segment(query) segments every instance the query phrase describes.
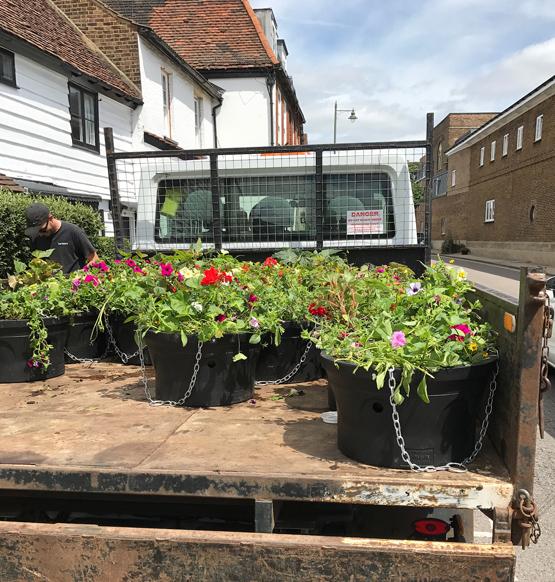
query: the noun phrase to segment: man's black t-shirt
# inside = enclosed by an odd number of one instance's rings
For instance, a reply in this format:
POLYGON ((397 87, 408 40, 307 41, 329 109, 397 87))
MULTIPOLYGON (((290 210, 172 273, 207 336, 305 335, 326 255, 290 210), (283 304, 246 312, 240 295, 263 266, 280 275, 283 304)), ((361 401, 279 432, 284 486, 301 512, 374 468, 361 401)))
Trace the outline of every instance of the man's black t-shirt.
POLYGON ((87 262, 88 258, 95 250, 83 230, 74 224, 66 222, 62 222, 60 229, 51 236, 37 236, 31 242, 31 246, 32 250, 42 250, 55 249, 50 258, 62 265, 63 271, 66 274, 82 268, 87 262))

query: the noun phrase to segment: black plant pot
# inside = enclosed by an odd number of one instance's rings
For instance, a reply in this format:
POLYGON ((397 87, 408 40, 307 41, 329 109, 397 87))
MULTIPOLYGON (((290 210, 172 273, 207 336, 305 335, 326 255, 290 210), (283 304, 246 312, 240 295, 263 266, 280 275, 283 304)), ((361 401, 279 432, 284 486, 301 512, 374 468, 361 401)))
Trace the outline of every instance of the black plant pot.
MULTIPOLYGON (((476 423, 483 418, 483 395, 488 386, 495 368, 495 358, 491 358, 479 364, 440 370, 434 374, 434 379, 427 379, 430 404, 426 404, 416 395, 416 387, 421 377, 415 377, 411 387, 411 395, 398 408, 402 432, 412 462, 421 465, 440 465, 450 462, 461 462, 473 452, 476 436, 476 423)), ((338 418, 337 431, 338 447, 346 456, 363 463, 376 466, 394 468, 407 468, 396 441, 391 414, 390 393, 387 384, 379 391, 372 377, 372 372, 359 369, 355 372, 355 365, 345 362, 337 362, 322 352, 322 361, 337 404, 338 418)), ((400 379, 400 371, 395 371, 396 381, 400 379)))
POLYGON ((51 362, 48 369, 29 367, 27 363, 32 353, 29 341, 29 329, 25 320, 0 320, 0 383, 30 382, 37 380, 44 380, 62 375, 65 373, 64 352, 68 330, 68 318, 45 318, 44 322, 48 332, 47 342, 52 346, 49 356, 51 362))
MULTIPOLYGON (((91 312, 74 315, 70 320, 70 324, 66 342, 66 350, 75 357, 81 359, 98 359, 104 355, 106 350, 106 337, 105 333, 98 330, 96 337, 91 341, 91 336, 99 313, 91 312)), ((66 364, 77 363, 73 359, 66 354, 65 359, 66 364)))
MULTIPOLYGON (((281 337, 281 342, 277 347, 273 342, 273 337, 269 338, 268 344, 262 347, 256 371, 256 379, 260 381, 267 381, 281 379, 291 372, 299 362, 306 349, 308 341, 301 337, 302 326, 294 322, 285 322, 284 327, 284 332, 281 337)), ((289 382, 307 382, 322 378, 323 372, 320 360, 319 351, 314 345, 308 353, 305 362, 289 382)))
MULTIPOLYGON (((125 322, 126 316, 118 313, 114 313, 109 316, 109 320, 111 327, 114 340, 119 350, 128 356, 135 354, 138 350, 138 346, 135 340, 135 336, 136 328, 133 322, 125 322)), ((135 355, 122 363, 130 365, 140 365, 140 359, 139 355, 135 355)), ((145 347, 143 351, 144 364, 150 366, 152 362, 148 349, 145 347)))
MULTIPOLYGON (((253 397, 256 366, 261 346, 249 344, 249 334, 228 334, 219 339, 207 342, 203 345, 199 371, 193 391, 184 406, 199 407, 225 406, 245 401, 253 397), (233 363, 233 357, 240 351, 248 358, 233 363)), ((179 334, 159 333, 150 332, 144 337, 153 360, 156 378, 155 398, 159 400, 168 400, 177 401, 183 397, 190 383, 199 342, 195 336, 189 337, 186 346, 183 346, 179 334)))

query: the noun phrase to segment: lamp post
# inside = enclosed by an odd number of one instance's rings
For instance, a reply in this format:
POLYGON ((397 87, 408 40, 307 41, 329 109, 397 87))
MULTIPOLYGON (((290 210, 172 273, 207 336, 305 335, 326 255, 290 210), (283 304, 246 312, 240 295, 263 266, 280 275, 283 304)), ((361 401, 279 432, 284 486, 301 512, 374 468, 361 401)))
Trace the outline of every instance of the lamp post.
POLYGON ((348 109, 338 109, 337 104, 337 100, 334 105, 334 126, 333 143, 336 144, 337 132, 337 116, 338 112, 350 112, 348 119, 353 123, 358 119, 355 113, 354 108, 348 109))

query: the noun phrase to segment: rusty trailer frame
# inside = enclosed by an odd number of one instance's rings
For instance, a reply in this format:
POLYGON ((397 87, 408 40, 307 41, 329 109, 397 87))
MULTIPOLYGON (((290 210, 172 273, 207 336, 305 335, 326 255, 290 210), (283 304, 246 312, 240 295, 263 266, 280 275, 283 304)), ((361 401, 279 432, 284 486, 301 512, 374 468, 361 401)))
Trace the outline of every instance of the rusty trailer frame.
POLYGON ((305 385, 303 398, 271 399, 278 387, 263 388, 255 404, 208 410, 150 408, 142 396, 137 370, 112 363, 69 367, 66 376, 37 385, 0 385, 0 398, 13 404, 0 413, 0 505, 4 509, 27 500, 37 506, 59 503, 139 503, 170 501, 177 506, 196 500, 206 504, 248 501, 252 531, 200 531, 60 523, 36 523, 61 520, 21 513, 0 524, 0 580, 7 581, 44 579, 59 582, 79 580, 282 580, 301 576, 310 580, 513 580, 515 555, 513 547, 521 539, 520 516, 512 511, 518 504, 518 490, 526 489, 532 494, 537 420, 545 276, 522 270, 520 303, 481 287, 477 291, 485 316, 498 331, 501 350, 500 375, 488 445, 467 473, 415 473, 364 466, 345 459, 335 448, 334 427, 319 422, 319 412, 326 407, 323 382, 305 385), (362 507, 380 506, 483 511, 494 520, 491 544, 457 543, 273 533, 277 510, 286 502, 362 507))

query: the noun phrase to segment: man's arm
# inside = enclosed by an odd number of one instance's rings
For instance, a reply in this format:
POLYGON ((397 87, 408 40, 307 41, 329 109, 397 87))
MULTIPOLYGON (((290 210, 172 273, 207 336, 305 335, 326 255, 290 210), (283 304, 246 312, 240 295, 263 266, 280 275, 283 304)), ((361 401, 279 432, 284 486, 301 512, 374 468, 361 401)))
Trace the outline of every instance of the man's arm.
POLYGON ((77 227, 74 232, 75 247, 77 255, 82 262, 88 265, 90 263, 99 261, 99 258, 95 249, 85 233, 81 228, 77 227))
POLYGON ((100 261, 100 259, 97 254, 96 250, 93 250, 89 255, 87 258, 87 263, 85 264, 89 265, 91 263, 95 263, 100 261))

